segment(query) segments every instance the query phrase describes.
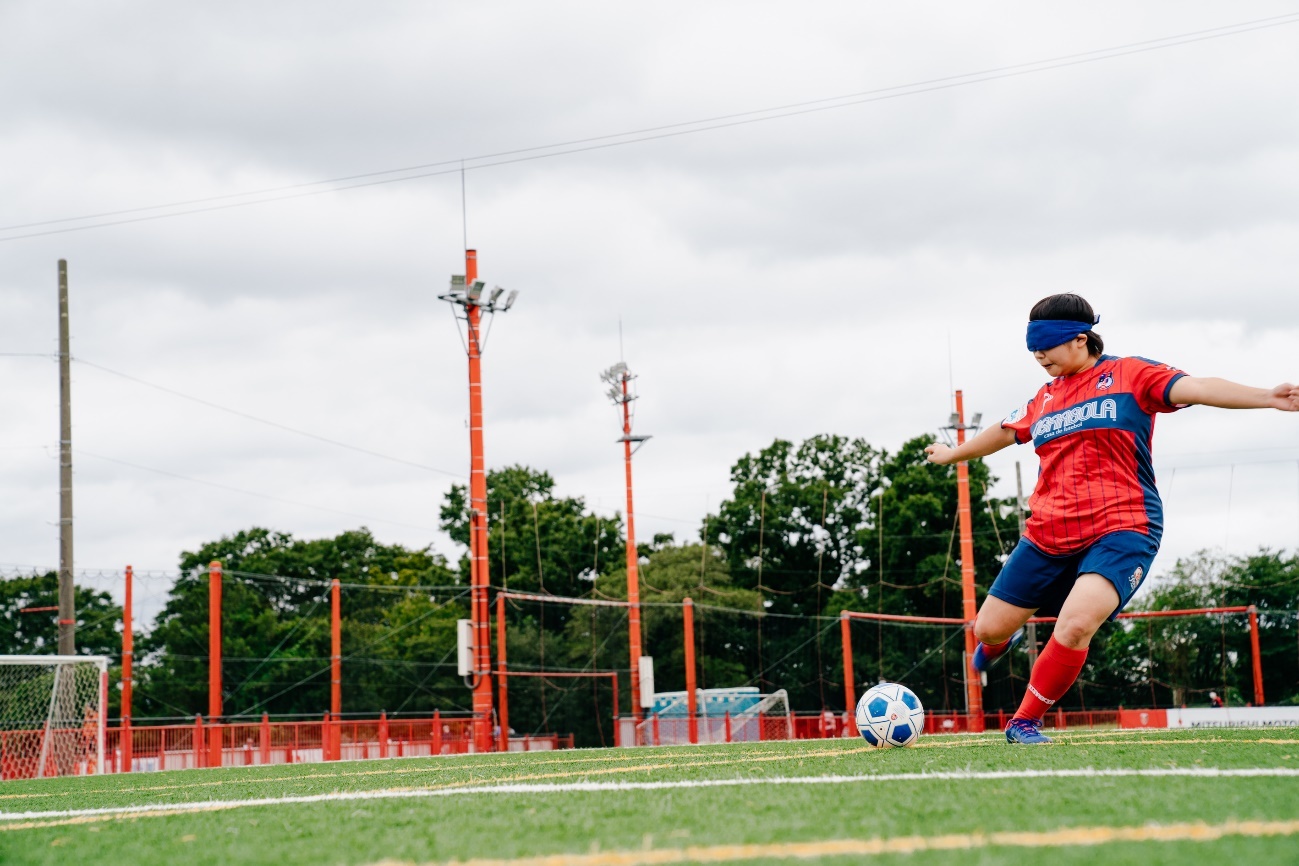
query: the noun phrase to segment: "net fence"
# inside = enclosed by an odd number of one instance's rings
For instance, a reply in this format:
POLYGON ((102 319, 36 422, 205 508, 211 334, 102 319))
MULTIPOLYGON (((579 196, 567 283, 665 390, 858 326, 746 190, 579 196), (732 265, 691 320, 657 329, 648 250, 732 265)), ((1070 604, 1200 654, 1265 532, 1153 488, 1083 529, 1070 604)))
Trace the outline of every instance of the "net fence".
POLYGON ((103 733, 101 708, 103 660, 47 661, 32 657, 0 657, 0 778, 15 779, 86 774, 101 771, 103 733))

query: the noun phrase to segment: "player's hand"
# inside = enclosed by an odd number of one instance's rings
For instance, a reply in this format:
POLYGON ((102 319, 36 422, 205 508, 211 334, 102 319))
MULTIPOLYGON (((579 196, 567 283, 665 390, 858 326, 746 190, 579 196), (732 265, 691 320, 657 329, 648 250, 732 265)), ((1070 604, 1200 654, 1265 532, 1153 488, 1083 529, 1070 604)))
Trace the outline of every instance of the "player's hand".
POLYGON ((925 451, 928 457, 929 462, 939 465, 948 465, 956 461, 951 458, 954 453, 954 449, 947 445, 939 443, 935 443, 926 447, 925 451))
POLYGON ((1282 411, 1299 412, 1299 386, 1288 383, 1284 383, 1273 388, 1270 395, 1272 406, 1282 411))

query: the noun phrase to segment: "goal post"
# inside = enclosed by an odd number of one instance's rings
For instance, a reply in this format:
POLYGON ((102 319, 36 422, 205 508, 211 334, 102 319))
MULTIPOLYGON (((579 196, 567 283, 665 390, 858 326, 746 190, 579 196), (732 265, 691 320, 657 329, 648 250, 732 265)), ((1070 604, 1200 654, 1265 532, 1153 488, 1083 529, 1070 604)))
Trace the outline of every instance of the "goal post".
POLYGON ((0 779, 32 778, 103 773, 107 718, 109 660, 106 656, 10 655, 0 657, 0 779))

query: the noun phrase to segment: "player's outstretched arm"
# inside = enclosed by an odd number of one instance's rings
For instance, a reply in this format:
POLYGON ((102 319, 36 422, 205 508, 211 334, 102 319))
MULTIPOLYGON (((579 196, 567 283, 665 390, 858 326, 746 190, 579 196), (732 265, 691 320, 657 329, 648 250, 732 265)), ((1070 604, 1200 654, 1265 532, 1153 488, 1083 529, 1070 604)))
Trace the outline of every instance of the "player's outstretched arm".
POLYGON ((1299 386, 1287 383, 1268 389, 1250 387, 1218 378, 1198 378, 1186 376, 1175 381, 1169 392, 1169 402, 1179 405, 1203 405, 1231 409, 1274 408, 1282 411, 1299 412, 1299 386))
POLYGON ((944 444, 936 443, 925 448, 929 461, 939 465, 947 465, 987 456, 1016 443, 1015 432, 998 424, 984 430, 972 439, 956 448, 952 448, 944 444))

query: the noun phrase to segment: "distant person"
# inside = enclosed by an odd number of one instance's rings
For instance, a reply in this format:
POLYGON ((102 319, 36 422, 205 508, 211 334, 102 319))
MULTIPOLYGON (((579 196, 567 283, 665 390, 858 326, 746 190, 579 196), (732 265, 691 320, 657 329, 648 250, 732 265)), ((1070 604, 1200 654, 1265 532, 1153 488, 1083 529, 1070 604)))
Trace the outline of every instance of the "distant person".
POLYGON ((1022 640, 1026 621, 1035 614, 1059 617, 1052 635, 1036 661, 1021 705, 1004 730, 1009 743, 1038 744, 1052 742, 1039 731, 1045 714, 1068 690, 1082 671, 1090 640, 1101 625, 1121 612, 1151 569, 1163 531, 1163 510, 1155 484, 1151 450, 1154 416, 1197 404, 1231 409, 1266 408, 1299 413, 1299 387, 1287 383, 1268 389, 1249 387, 1214 378, 1193 378, 1176 368, 1142 358, 1105 356, 1103 340, 1092 328, 1099 320, 1089 303, 1076 294, 1056 294, 1036 303, 1029 315, 1026 344, 1034 359, 1052 379, 1026 404, 958 448, 936 443, 926 449, 931 462, 943 465, 984 457, 1013 445, 1032 441, 1042 463, 1024 535, 1002 568, 978 614, 974 631, 979 641, 970 664, 981 672, 1022 640))
POLYGON ((1214 691, 1209 691, 1209 699, 1211 707, 1220 708, 1224 706, 1223 699, 1214 691))

